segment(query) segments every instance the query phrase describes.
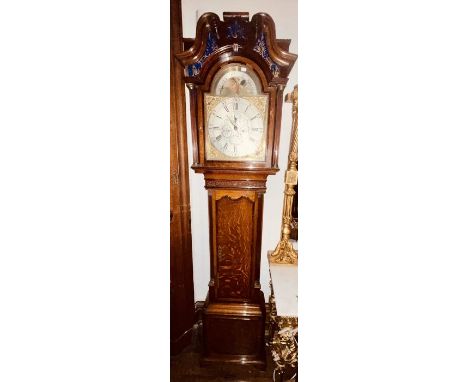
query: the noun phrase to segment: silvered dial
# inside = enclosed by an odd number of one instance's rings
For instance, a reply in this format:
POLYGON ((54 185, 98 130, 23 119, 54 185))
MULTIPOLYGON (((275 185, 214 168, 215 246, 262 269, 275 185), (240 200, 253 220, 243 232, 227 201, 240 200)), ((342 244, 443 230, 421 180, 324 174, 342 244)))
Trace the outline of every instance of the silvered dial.
POLYGON ((239 67, 240 68, 234 67, 241 70, 232 70, 225 73, 222 77, 217 84, 215 89, 215 93, 224 96, 230 96, 237 95, 246 96, 256 94, 256 86, 250 75, 246 73, 245 68, 239 67))
POLYGON ((215 106, 209 116, 208 121, 208 126, 209 138, 213 146, 222 153, 227 156, 234 157, 241 157, 253 155, 258 150, 261 145, 264 131, 264 123, 263 118, 256 106, 246 99, 237 97, 226 97, 215 106))

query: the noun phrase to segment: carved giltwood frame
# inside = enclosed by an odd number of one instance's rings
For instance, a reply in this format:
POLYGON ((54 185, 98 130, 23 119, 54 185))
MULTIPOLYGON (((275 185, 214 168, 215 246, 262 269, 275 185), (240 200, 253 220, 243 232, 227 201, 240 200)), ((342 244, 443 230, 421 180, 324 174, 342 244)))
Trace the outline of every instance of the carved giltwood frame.
POLYGON ((298 177, 297 165, 298 159, 298 86, 296 85, 291 93, 287 94, 285 101, 294 103, 292 111, 293 115, 291 137, 291 141, 288 160, 288 168, 285 174, 285 185, 282 222, 281 238, 275 250, 270 257, 270 261, 274 263, 285 264, 297 264, 298 260, 298 253, 293 247, 290 241, 291 226, 292 218, 292 206, 295 193, 294 186, 297 185, 298 177))

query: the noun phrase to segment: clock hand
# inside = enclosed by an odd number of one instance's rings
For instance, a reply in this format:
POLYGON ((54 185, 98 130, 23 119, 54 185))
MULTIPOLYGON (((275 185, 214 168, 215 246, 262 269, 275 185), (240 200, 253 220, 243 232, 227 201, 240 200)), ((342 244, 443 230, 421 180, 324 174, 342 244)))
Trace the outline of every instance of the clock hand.
POLYGON ((230 118, 229 117, 228 115, 227 117, 228 119, 231 124, 233 125, 235 131, 236 129, 236 132, 238 128, 235 122, 232 122, 230 118))

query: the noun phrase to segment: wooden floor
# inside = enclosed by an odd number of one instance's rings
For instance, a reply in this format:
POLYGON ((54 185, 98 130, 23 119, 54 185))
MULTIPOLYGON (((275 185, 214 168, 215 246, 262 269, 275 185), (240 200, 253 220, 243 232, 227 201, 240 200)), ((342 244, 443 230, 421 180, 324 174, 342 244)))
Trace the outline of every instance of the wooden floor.
POLYGON ((221 366, 200 367, 199 364, 201 344, 200 338, 194 338, 193 343, 180 354, 171 357, 170 374, 170 382, 221 382, 225 381, 234 382, 269 382, 273 381, 273 362, 267 348, 267 369, 263 371, 251 366, 221 366))

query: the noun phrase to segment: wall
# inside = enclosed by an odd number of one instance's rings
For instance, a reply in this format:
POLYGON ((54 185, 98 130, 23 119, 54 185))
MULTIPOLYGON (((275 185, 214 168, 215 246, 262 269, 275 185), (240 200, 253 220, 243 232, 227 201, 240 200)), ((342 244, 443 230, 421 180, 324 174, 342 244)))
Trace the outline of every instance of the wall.
MULTIPOLYGON (((239 0, 232 7, 232 1, 220 0, 213 2, 198 0, 182 0, 183 36, 194 38, 198 17, 208 11, 218 14, 221 18, 224 11, 248 11, 251 16, 258 12, 266 12, 272 17, 276 25, 276 38, 291 38, 290 52, 298 54, 297 1, 273 2, 269 0, 253 1, 245 0, 239 0)), ((266 299, 269 295, 269 287, 268 264, 266 254, 268 250, 274 249, 280 237, 280 232, 284 185, 284 169, 286 168, 292 118, 292 111, 291 104, 284 103, 280 142, 279 161, 280 170, 276 175, 268 177, 267 188, 264 201, 264 210, 261 273, 260 280, 266 299)), ((191 169, 189 174, 191 199, 194 291, 196 301, 204 300, 208 291, 209 271, 208 199, 202 174, 195 174, 191 169)), ((284 94, 289 93, 298 82, 298 59, 291 72, 284 94)), ((187 121, 189 160, 192 165, 192 152, 190 124, 189 118, 187 121)), ((187 103, 187 117, 190 116, 188 101, 187 103)))

